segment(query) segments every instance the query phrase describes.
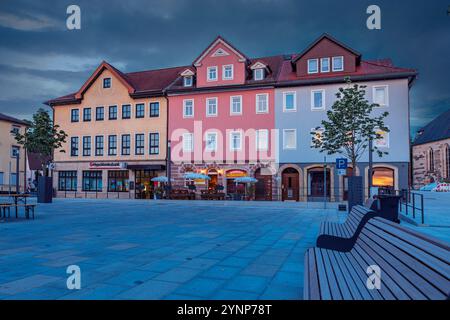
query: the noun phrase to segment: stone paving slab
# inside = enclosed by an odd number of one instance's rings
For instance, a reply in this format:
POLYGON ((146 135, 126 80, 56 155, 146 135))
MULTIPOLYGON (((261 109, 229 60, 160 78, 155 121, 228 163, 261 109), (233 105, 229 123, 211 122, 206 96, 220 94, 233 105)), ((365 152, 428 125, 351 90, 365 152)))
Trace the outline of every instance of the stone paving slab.
POLYGON ((346 214, 338 213, 335 208, 325 210, 318 205, 310 206, 294 203, 214 201, 213 206, 207 201, 163 201, 72 199, 55 199, 53 204, 38 204, 36 220, 22 220, 0 224, 0 299, 243 299, 302 299, 304 252, 314 245, 321 221, 343 221, 346 214), (77 264, 81 270, 81 290, 69 290, 66 286, 68 264, 77 264))

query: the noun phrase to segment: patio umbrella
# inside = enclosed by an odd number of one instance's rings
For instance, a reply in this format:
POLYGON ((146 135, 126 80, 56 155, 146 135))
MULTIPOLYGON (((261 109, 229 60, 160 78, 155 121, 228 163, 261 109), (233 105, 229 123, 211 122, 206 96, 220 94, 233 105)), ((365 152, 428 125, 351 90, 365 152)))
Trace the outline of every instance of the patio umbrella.
POLYGON ((258 180, 256 178, 250 177, 246 176, 248 177, 239 177, 234 179, 236 183, 256 183, 258 180))
POLYGON ((208 180, 212 179, 210 177, 204 174, 196 173, 188 172, 190 173, 186 173, 184 176, 185 179, 195 180, 197 179, 208 180))
MULTIPOLYGON (((234 181, 237 187, 238 182, 239 183, 245 183, 243 184, 256 183, 258 181, 257 179, 252 177, 247 176, 245 177, 238 177, 234 179, 234 181)), ((244 188, 244 196, 246 196, 246 188, 244 188)))
POLYGON ((162 182, 167 183, 168 181, 168 177, 164 176, 157 176, 159 177, 155 177, 151 179, 151 181, 156 182, 162 182))

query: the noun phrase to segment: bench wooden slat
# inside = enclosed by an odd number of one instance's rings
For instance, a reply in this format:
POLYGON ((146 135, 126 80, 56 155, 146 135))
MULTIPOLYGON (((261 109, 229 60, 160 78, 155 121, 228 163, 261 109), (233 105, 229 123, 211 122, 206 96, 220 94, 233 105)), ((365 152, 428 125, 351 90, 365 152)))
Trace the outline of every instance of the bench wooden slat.
POLYGON ((318 278, 319 282, 320 294, 322 300, 330 300, 333 298, 332 297, 328 281, 328 278, 325 269, 323 258, 320 252, 321 251, 315 250, 316 262, 317 271, 320 276, 318 278))
POLYGON ((309 274, 304 275, 308 277, 309 293, 309 297, 313 300, 317 300, 321 299, 319 283, 316 261, 315 250, 312 248, 307 251, 308 257, 308 263, 307 267, 308 267, 309 274))
MULTIPOLYGON (((414 258, 442 275, 447 278, 449 278, 450 272, 450 268, 449 264, 437 258, 433 255, 431 255, 428 251, 424 251, 410 243, 398 238, 399 237, 387 233, 383 235, 384 239, 398 248, 402 249, 405 252, 407 252, 414 256, 414 258)), ((376 228, 370 224, 367 228, 376 234, 380 232, 380 229, 376 228)))
POLYGON ((342 300, 342 296, 338 283, 337 276, 335 273, 334 269, 328 256, 326 252, 326 249, 320 249, 320 247, 316 253, 317 255, 321 255, 328 282, 328 286, 330 287, 331 296, 331 300, 342 300))
POLYGON ((346 279, 340 267, 338 262, 335 257, 332 251, 330 250, 325 249, 321 249, 323 255, 326 255, 327 259, 330 261, 329 265, 331 265, 334 274, 337 280, 338 279, 335 284, 339 287, 341 295, 342 295, 341 298, 345 300, 349 300, 353 298, 347 283, 346 281, 339 281, 339 280, 343 279, 345 280, 346 279))
POLYGON ((357 285, 356 286, 357 282, 358 279, 353 278, 352 270, 349 269, 349 268, 342 258, 339 252, 332 250, 328 250, 330 254, 334 256, 336 262, 338 267, 339 267, 351 294, 353 300, 359 300, 363 299, 363 295, 360 292, 357 285))
POLYGON ((384 230, 396 235, 396 237, 400 237, 403 241, 407 242, 417 248, 425 250, 430 254, 434 255, 437 258, 450 264, 449 250, 450 248, 442 248, 431 242, 417 237, 413 235, 405 230, 400 226, 392 226, 383 221, 382 222, 375 220, 370 224, 378 227, 382 226, 380 227, 384 230))
POLYGON ((365 299, 379 300, 383 300, 383 298, 377 290, 367 290, 366 283, 367 279, 367 275, 366 270, 362 270, 358 262, 355 258, 350 252, 345 252, 340 253, 343 260, 345 260, 348 267, 351 272, 352 272, 353 278, 358 280, 358 288, 360 288, 360 291, 364 298, 365 299))
MULTIPOLYGON (((413 299, 426 299, 442 298, 443 293, 436 288, 425 279, 426 275, 430 270, 422 265, 413 262, 411 257, 405 253, 391 246, 382 239, 374 235, 374 238, 370 238, 365 235, 361 234, 361 240, 367 243, 368 252, 377 257, 378 260, 384 261, 392 265, 393 271, 402 279, 401 282, 407 282, 406 286, 414 286, 406 291, 413 299), (408 261, 413 264, 408 265, 408 261), (401 261, 397 258, 401 257, 401 261)), ((383 267, 379 264, 383 271, 389 270, 388 267, 383 267)))

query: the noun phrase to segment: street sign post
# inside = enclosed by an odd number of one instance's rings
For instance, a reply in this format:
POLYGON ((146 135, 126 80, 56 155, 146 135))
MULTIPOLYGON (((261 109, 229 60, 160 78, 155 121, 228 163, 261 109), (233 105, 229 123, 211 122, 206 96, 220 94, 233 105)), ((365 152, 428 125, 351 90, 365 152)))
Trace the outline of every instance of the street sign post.
POLYGON ((348 165, 348 160, 345 158, 337 158, 336 161, 336 167, 338 175, 346 175, 346 173, 348 165))

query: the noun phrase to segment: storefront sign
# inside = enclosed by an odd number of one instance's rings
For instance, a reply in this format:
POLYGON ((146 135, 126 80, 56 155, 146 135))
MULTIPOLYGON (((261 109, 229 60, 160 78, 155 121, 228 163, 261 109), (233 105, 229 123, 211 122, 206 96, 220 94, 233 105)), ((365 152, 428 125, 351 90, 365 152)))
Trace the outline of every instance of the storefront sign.
POLYGON ((226 172, 226 177, 228 178, 232 178, 243 177, 247 176, 247 173, 245 171, 241 170, 230 170, 226 172))
POLYGON ((123 162, 90 162, 89 165, 90 169, 126 169, 127 165, 127 163, 123 162))

